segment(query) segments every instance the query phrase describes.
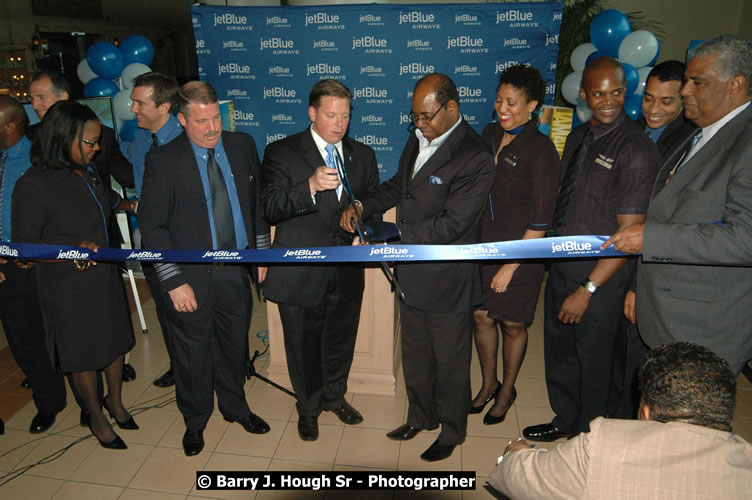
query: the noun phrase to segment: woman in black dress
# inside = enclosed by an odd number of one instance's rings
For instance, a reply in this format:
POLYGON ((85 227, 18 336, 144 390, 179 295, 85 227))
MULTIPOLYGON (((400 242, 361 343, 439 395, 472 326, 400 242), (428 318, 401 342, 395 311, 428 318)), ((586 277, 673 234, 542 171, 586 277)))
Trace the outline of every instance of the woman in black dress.
MULTIPOLYGON (((135 344, 120 271, 115 263, 64 260, 36 263, 40 297, 48 348, 53 364, 65 373, 70 373, 74 389, 82 398, 90 415, 89 426, 103 447, 123 449, 127 447, 110 425, 102 410, 103 405, 116 420, 120 428, 133 429, 139 428, 122 404, 121 395, 124 356, 135 344), (109 394, 100 402, 97 396, 96 372, 99 368, 105 372, 109 394)), ((113 204, 112 193, 90 164, 99 147, 100 124, 95 114, 87 107, 72 101, 62 101, 49 108, 31 148, 31 166, 16 184, 12 198, 13 242, 79 246, 95 251, 109 246, 108 228, 113 204)))
MULTIPOLYGON (((551 140, 539 132, 532 113, 542 104, 545 94, 545 83, 538 71, 531 66, 516 65, 507 69, 500 77, 495 106, 499 121, 486 126, 481 135, 493 150, 497 173, 483 218, 482 241, 487 242, 542 238, 550 226, 558 188, 560 165, 559 157, 551 140)), ((495 424, 503 421, 516 396, 514 385, 524 358, 527 344, 527 326, 532 322, 544 272, 543 263, 534 261, 507 261, 502 263, 483 265, 483 308, 475 311, 475 337, 483 378, 483 386, 472 402, 470 413, 480 413, 491 399, 496 401, 484 418, 484 424, 495 424), (503 340, 503 384, 497 380, 497 362, 498 340, 497 323, 501 328, 503 340)))

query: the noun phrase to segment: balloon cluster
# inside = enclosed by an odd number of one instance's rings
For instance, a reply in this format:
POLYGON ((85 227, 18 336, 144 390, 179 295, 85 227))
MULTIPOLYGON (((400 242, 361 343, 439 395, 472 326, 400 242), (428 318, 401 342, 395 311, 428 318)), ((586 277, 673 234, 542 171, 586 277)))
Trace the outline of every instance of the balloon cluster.
POLYGON ((607 9, 595 16, 590 26, 590 38, 592 43, 584 43, 575 48, 570 56, 570 62, 573 72, 564 78, 561 89, 562 95, 566 101, 576 106, 576 115, 580 122, 586 122, 592 117, 586 102, 580 97, 579 90, 584 68, 591 61, 604 55, 618 59, 624 69, 627 91, 623 109, 627 115, 635 120, 642 116, 641 104, 647 78, 660 52, 660 43, 653 33, 643 30, 632 31, 628 17, 620 11, 613 9, 607 9))
POLYGON ((112 97, 113 109, 121 139, 127 141, 131 140, 137 128, 135 116, 130 109, 132 104, 130 94, 134 78, 151 71, 149 66, 152 62, 154 57, 154 47, 146 37, 139 35, 130 35, 122 41, 119 48, 111 43, 102 41, 94 43, 87 52, 87 58, 82 60, 77 67, 77 75, 84 85, 84 97, 100 97, 107 96, 112 97))

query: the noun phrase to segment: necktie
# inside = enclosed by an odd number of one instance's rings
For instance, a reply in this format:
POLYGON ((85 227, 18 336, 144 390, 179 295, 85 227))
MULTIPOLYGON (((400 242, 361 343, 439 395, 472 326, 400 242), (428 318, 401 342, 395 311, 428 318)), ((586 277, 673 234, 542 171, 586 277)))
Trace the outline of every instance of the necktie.
MULTIPOLYGON (((327 155, 325 159, 325 162, 327 166, 336 170, 335 156, 337 153, 334 144, 327 144, 325 148, 327 155)), ((340 177, 340 185, 338 185, 336 189, 337 199, 340 200, 342 191, 342 180, 340 177)), ((339 178, 339 172, 337 172, 338 176, 339 178)))
POLYGON ((563 228, 570 204, 573 198, 578 175, 585 163, 585 159, 589 148, 594 141, 594 137, 592 129, 590 129, 570 160, 562 182, 554 213, 553 224, 554 230, 563 228))
POLYGON ((689 147, 676 164, 671 170, 666 177, 665 184, 669 182, 679 169, 683 167, 686 162, 690 159, 697 145, 702 137, 702 129, 693 137, 689 147))
MULTIPOLYGON (((3 206, 4 184, 4 180, 6 165, 7 151, 2 150, 4 151, 0 151, 0 217, 3 212, 3 206)), ((3 231, 2 221, 0 219, 0 241, 3 241, 5 238, 3 231)))
POLYGON ((208 148, 207 168, 216 239, 217 249, 235 249, 237 246, 232 212, 227 188, 224 177, 214 156, 215 152, 213 148, 208 148))
POLYGON ((159 144, 158 139, 155 133, 153 133, 151 134, 152 140, 152 145, 150 149, 154 148, 159 147, 159 144))

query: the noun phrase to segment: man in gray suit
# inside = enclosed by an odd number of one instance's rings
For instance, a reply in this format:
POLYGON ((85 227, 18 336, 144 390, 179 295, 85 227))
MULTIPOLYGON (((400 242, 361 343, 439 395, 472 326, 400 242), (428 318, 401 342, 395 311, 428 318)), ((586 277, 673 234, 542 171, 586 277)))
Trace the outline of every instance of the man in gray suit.
POLYGON ((676 341, 687 341, 705 345, 727 360, 737 374, 752 356, 752 335, 748 332, 752 321, 752 147, 752 111, 750 107, 752 74, 752 42, 725 35, 704 43, 696 49, 686 71, 687 82, 682 89, 686 116, 702 130, 668 156, 657 177, 645 223, 633 225, 616 232, 602 247, 614 244, 615 249, 631 253, 642 252, 642 260, 638 266, 636 311, 641 336, 649 347, 676 341))

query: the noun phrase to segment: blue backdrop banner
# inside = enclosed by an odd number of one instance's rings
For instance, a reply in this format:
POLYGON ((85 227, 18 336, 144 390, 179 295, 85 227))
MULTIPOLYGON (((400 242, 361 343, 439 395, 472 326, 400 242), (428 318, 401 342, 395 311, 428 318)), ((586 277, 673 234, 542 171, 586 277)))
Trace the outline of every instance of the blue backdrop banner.
POLYGON ((501 4, 348 5, 300 7, 238 7, 194 6, 192 11, 200 78, 214 85, 221 100, 233 100, 235 128, 254 136, 261 156, 267 144, 308 127, 308 93, 315 82, 323 78, 336 78, 353 91, 353 111, 349 135, 376 150, 382 182, 396 173, 399 155, 407 139, 412 90, 417 79, 430 72, 441 72, 450 76, 458 87, 463 117, 479 132, 492 118, 498 76, 505 68, 518 63, 526 63, 538 68, 547 83, 546 105, 553 103, 562 4, 558 2, 516 2, 501 4))

